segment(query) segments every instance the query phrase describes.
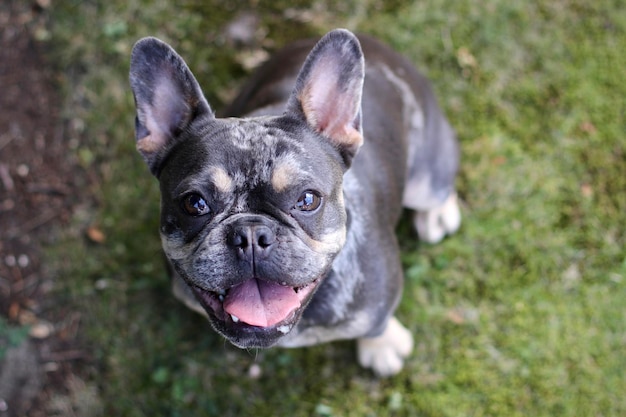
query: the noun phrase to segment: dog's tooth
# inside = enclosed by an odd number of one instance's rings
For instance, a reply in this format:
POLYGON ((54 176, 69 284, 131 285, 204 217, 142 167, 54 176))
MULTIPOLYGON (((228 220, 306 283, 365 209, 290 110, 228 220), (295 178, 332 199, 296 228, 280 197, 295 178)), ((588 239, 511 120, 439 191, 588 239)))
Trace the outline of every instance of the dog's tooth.
POLYGON ((279 326, 277 329, 280 333, 287 334, 290 330, 290 326, 288 325, 281 325, 283 326, 279 326))
POLYGON ((219 294, 218 297, 220 302, 223 302, 225 297, 223 296, 225 295, 219 294))
POLYGON ((240 321, 240 319, 236 316, 231 314, 231 318, 234 323, 236 323, 240 321))

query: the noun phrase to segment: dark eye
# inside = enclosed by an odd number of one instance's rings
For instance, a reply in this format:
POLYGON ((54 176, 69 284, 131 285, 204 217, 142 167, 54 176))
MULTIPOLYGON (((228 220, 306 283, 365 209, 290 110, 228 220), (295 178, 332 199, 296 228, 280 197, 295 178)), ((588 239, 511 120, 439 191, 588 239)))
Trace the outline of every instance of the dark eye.
POLYGON ((322 199, 320 195, 313 191, 305 191, 298 199, 294 207, 296 209, 302 211, 313 211, 317 209, 321 204, 322 199))
POLYGON ((210 209, 203 197, 198 194, 190 194, 184 198, 183 203, 183 207, 186 212, 190 215, 195 216, 202 216, 210 213, 210 209))

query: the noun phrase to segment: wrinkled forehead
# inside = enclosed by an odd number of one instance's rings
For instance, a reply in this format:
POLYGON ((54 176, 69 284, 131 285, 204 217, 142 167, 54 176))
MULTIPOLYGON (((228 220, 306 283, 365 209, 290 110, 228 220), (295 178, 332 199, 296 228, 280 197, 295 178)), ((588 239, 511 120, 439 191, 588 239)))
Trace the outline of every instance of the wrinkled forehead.
POLYGON ((218 154, 213 154, 214 158, 209 158, 205 167, 210 172, 215 184, 224 191, 232 191, 232 188, 248 188, 256 186, 258 183, 271 184, 279 191, 287 185, 283 183, 287 178, 296 176, 299 171, 307 171, 308 159, 303 146, 293 136, 263 119, 255 120, 249 120, 231 119, 226 121, 228 126, 223 132, 224 137, 213 138, 220 141, 225 152, 218 154))
POLYGON ((256 119, 221 119, 216 123, 203 129, 200 134, 193 138, 193 146, 184 146, 183 155, 177 156, 176 166, 184 165, 205 180, 211 181, 217 189, 223 192, 231 192, 241 188, 250 189, 262 184, 268 184, 277 192, 281 192, 298 182, 309 180, 314 182, 327 183, 327 178, 334 170, 328 154, 317 143, 307 144, 307 136, 300 131, 285 129, 274 118, 260 118, 256 119))
POLYGON ((245 152, 251 152, 259 156, 266 155, 272 158, 279 156, 288 151, 297 152, 301 152, 303 148, 302 144, 298 142, 297 138, 293 138, 293 133, 281 128, 281 124, 278 118, 274 117, 257 117, 259 118, 241 119, 236 118, 222 119, 218 119, 215 125, 215 132, 211 135, 213 140, 225 144, 231 145, 232 148, 245 152))

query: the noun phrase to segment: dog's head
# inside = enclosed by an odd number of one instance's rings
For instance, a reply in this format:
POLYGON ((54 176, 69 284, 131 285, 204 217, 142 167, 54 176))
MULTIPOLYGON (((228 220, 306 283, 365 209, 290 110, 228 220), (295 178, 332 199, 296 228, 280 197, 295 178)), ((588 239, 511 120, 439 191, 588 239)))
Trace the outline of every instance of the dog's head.
POLYGON ((239 347, 266 347, 274 344, 295 326, 307 304, 329 271, 345 240, 347 218, 343 202, 342 179, 361 143, 361 96, 364 68, 363 57, 357 38, 346 30, 336 30, 323 37, 308 56, 300 72, 293 92, 280 116, 243 119, 220 119, 215 117, 196 80, 180 56, 166 44, 154 38, 141 39, 134 47, 131 59, 130 79, 136 105, 136 146, 154 175, 159 179, 161 192, 161 236, 165 253, 205 310, 214 328, 239 347))

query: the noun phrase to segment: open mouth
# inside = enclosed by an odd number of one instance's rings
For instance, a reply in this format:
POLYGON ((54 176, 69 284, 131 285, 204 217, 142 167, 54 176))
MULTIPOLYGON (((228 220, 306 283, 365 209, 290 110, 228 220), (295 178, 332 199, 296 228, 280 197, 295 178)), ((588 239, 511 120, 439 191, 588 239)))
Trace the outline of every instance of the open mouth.
POLYGON ((191 287, 196 297, 208 313, 213 315, 226 324, 233 326, 248 326, 266 329, 275 329, 284 334, 289 332, 300 315, 303 306, 305 306, 309 297, 317 286, 319 279, 301 287, 292 287, 256 278, 252 278, 242 283, 220 292, 208 291, 195 286, 191 287))

